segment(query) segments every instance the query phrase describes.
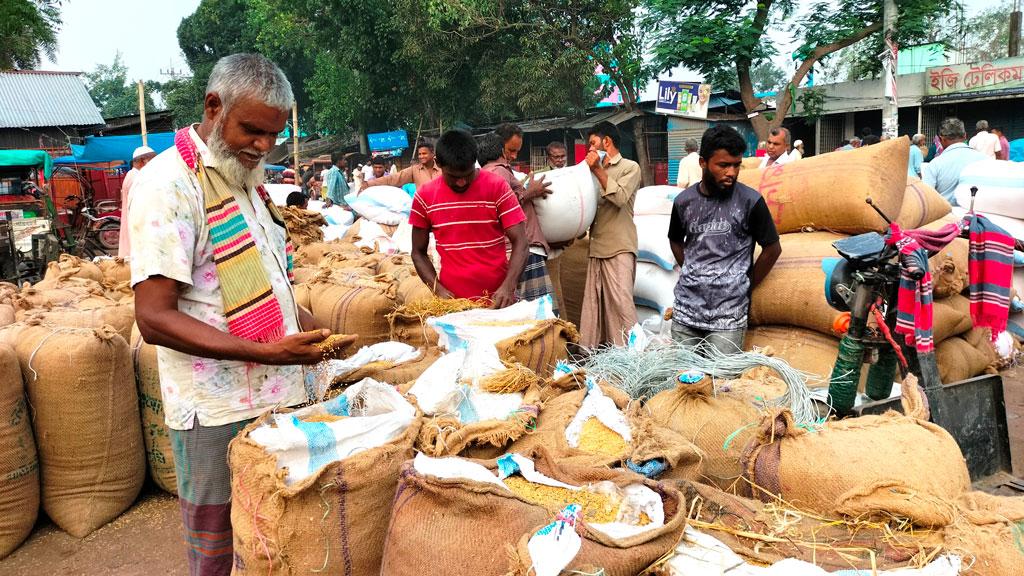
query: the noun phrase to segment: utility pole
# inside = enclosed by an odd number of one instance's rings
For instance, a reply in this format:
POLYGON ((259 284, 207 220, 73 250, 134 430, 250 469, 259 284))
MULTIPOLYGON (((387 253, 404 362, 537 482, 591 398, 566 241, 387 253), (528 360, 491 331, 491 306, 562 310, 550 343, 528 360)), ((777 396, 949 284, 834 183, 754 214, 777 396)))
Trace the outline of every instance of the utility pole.
POLYGON ((293 168, 296 175, 296 180, 298 183, 301 179, 299 163, 299 133, 297 107, 297 102, 293 102, 292 113, 292 125, 293 147, 294 163, 293 168))
POLYGON ((1020 48, 1022 21, 1022 17, 1020 0, 1015 0, 1014 5, 1014 10, 1010 15, 1008 57, 1017 57, 1020 53, 1020 48))
POLYGON ((138 80, 137 83, 139 106, 141 137, 143 146, 148 146, 147 137, 146 115, 145 104, 145 90, 143 80, 138 80))
POLYGON ((885 40, 885 50, 880 56, 883 62, 885 83, 882 113, 882 134, 894 139, 898 134, 898 95, 896 79, 897 75, 897 61, 898 47, 894 38, 897 18, 898 14, 895 0, 884 0, 883 25, 883 32, 885 40))

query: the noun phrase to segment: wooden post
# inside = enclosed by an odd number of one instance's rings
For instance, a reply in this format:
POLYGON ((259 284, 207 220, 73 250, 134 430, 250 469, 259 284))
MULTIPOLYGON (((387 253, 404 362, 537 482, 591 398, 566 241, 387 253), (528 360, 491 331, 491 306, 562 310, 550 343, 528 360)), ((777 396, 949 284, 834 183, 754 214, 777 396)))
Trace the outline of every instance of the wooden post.
POLYGON ((147 138, 146 113, 145 106, 145 90, 143 80, 137 82, 139 106, 140 122, 142 143, 143 147, 148 145, 147 138))
POLYGON ((297 103, 293 103, 292 112, 293 151, 294 163, 294 168, 296 176, 296 182, 299 182, 301 178, 299 163, 299 145, 298 126, 297 103))

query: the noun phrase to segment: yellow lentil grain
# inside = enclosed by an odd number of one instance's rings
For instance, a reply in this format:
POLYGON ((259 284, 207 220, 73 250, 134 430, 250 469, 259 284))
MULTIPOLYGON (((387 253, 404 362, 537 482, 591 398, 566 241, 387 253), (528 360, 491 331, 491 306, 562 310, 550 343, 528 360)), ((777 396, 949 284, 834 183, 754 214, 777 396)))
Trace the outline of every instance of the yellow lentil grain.
POLYGON ((583 489, 576 491, 558 487, 554 487, 533 483, 520 476, 511 476, 503 480, 505 485, 516 494, 531 503, 542 506, 553 513, 557 513, 570 503, 575 503, 581 505, 581 516, 587 523, 607 523, 614 522, 618 516, 620 504, 607 495, 597 493, 583 489))
POLYGON ((624 456, 629 447, 621 435, 606 426, 594 416, 586 420, 582 427, 578 449, 591 454, 613 457, 624 456))

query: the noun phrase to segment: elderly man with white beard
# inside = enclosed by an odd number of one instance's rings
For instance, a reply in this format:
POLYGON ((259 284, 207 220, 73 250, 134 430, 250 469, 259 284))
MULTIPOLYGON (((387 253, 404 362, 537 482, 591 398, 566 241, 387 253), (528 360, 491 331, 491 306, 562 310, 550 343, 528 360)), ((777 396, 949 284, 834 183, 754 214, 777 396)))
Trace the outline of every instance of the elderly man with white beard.
MULTIPOLYGON (((322 361, 323 351, 315 345, 329 335, 328 330, 317 330, 309 313, 296 305, 290 282, 292 263, 291 247, 283 221, 263 187, 264 159, 284 127, 293 102, 291 84, 275 64, 256 54, 235 54, 218 60, 208 81, 202 122, 176 132, 173 146, 152 160, 133 186, 130 202, 131 264, 138 327, 145 341, 156 346, 164 410, 171 437, 191 575, 229 575, 232 567, 232 535, 230 519, 230 478, 226 456, 229 441, 251 420, 269 408, 296 405, 306 401, 302 366, 322 361)), ((354 336, 342 342, 350 346, 354 336)))

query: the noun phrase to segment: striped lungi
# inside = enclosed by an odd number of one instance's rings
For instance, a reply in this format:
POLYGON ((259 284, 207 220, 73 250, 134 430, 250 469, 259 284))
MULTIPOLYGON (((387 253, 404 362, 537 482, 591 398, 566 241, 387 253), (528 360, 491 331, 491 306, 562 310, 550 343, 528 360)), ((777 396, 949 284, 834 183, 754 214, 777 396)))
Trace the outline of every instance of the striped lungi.
POLYGON ((205 427, 196 422, 191 430, 170 430, 176 470, 179 501, 183 518, 190 576, 229 576, 232 568, 233 550, 230 514, 231 508, 231 479, 227 460, 228 444, 252 419, 220 426, 205 427))
POLYGON ((533 300, 549 294, 552 296, 552 305, 555 316, 560 315, 553 285, 546 265, 547 257, 542 255, 529 253, 525 268, 519 280, 517 288, 517 295, 520 300, 533 300))

